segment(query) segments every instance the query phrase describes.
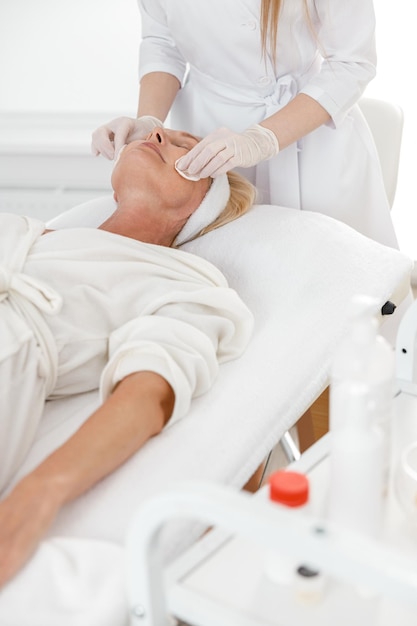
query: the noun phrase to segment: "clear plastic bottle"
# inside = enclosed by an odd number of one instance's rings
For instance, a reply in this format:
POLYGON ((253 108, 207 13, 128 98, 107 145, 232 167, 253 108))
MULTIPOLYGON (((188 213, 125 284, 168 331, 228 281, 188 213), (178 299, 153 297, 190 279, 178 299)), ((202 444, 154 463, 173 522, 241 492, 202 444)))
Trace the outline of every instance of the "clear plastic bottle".
POLYGON ((351 323, 348 335, 341 344, 333 363, 330 385, 330 431, 331 435, 330 480, 328 499, 328 516, 330 520, 349 529, 376 537, 382 528, 384 498, 387 487, 390 455, 390 435, 394 386, 394 353, 392 347, 378 332, 378 322, 374 313, 377 308, 374 299, 358 295, 353 301, 351 323))

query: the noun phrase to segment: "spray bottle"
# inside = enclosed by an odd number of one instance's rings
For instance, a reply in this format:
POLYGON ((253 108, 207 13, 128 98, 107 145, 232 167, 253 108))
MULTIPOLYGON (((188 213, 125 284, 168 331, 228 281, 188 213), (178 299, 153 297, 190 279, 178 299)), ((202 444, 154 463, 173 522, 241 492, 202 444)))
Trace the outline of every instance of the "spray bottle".
POLYGON ((329 520, 351 530, 375 537, 379 534, 383 523, 384 500, 388 480, 390 453, 390 436, 394 382, 394 352, 391 346, 378 332, 378 323, 375 313, 378 304, 370 297, 358 296, 353 300, 350 330, 340 346, 333 363, 330 388, 330 432, 331 442, 328 514, 329 520))

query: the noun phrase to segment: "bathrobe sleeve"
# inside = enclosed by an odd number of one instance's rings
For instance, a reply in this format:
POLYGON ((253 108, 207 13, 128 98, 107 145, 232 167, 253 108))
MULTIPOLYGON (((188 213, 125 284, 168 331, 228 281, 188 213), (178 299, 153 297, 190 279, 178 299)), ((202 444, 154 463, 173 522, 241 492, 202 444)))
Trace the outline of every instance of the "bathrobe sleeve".
POLYGON ((142 29, 142 39, 140 47, 139 60, 139 81, 146 74, 156 71, 162 72, 166 72, 173 75, 183 84, 186 68, 186 62, 176 46, 167 24, 166 14, 163 7, 163 3, 157 2, 154 0, 138 0, 138 4, 141 15, 142 29))
POLYGON ((240 356, 247 345, 252 331, 253 321, 252 315, 234 291, 226 287, 200 287, 195 292, 173 293, 169 301, 151 315, 146 315, 130 321, 111 335, 109 346, 109 361, 102 375, 100 389, 103 402, 109 396, 115 385, 129 374, 139 371, 152 371, 159 374, 169 382, 175 394, 175 406, 169 424, 173 423, 188 412, 191 399, 204 393, 211 387, 217 375, 219 364, 240 356))
POLYGON ((337 127, 343 120, 351 108, 361 96, 369 82, 374 78, 376 71, 375 14, 372 0, 316 0, 315 5, 317 13, 316 17, 318 26, 317 43, 319 50, 324 57, 320 72, 316 75, 300 90, 318 101, 332 117, 332 125, 337 127))

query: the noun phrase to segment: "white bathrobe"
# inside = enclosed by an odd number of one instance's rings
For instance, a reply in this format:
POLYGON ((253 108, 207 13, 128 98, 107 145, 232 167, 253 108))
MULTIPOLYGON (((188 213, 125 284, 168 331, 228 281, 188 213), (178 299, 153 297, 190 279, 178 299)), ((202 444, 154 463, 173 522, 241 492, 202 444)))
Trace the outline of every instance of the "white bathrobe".
POLYGON ((1 408, 0 431, 0 487, 4 486, 22 460, 33 440, 46 398, 69 395, 99 388, 104 401, 117 383, 131 373, 145 370, 157 372, 170 383, 175 393, 175 406, 169 425, 186 413, 192 398, 206 392, 212 384, 220 363, 238 357, 247 345, 252 329, 252 315, 218 270, 205 260, 179 250, 148 244, 100 230, 85 228, 59 230, 42 235, 45 225, 38 220, 0 213, 0 394, 1 408))
POLYGON ((372 0, 307 0, 313 29, 305 19, 304 0, 284 0, 279 23, 276 57, 262 58, 259 20, 260 0, 138 0, 142 18, 142 38, 139 60, 140 77, 152 71, 169 72, 183 84, 174 104, 169 126, 204 136, 222 125, 238 132, 270 116, 287 104, 297 93, 304 93, 318 101, 330 113, 331 121, 255 168, 241 169, 242 173, 255 183, 260 193, 258 202, 320 212, 340 220, 366 235, 384 244, 397 247, 397 243, 376 150, 370 131, 356 103, 375 74, 376 58, 374 35, 375 19, 372 0))

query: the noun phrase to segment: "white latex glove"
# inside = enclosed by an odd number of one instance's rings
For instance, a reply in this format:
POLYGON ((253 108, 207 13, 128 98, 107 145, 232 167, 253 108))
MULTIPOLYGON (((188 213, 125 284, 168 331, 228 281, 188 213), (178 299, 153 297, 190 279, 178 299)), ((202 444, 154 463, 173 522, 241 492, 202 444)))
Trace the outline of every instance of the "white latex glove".
POLYGON ((110 160, 116 159, 122 146, 135 140, 146 138, 155 127, 163 127, 163 122, 152 116, 142 116, 138 118, 119 117, 96 129, 92 134, 92 141, 91 148, 94 156, 101 154, 110 160))
POLYGON ((218 129, 204 138, 187 154, 179 159, 176 165, 178 169, 183 171, 189 176, 203 178, 211 176, 215 177, 237 167, 250 167, 279 153, 279 144, 276 135, 270 130, 260 125, 256 124, 241 133, 235 133, 226 128, 218 129))

